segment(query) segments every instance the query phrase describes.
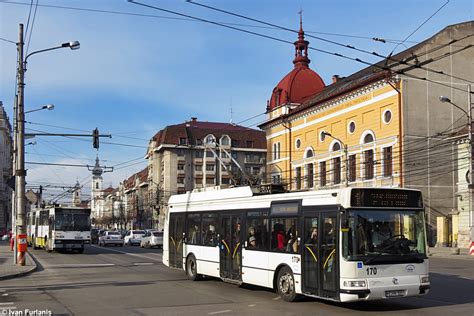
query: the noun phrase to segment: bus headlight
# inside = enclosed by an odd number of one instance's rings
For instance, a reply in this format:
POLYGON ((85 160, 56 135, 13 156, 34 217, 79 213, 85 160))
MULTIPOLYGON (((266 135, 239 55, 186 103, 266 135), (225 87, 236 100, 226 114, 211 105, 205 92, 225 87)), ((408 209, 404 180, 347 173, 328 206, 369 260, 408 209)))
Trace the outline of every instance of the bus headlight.
POLYGON ((420 281, 422 282, 420 283, 430 283, 429 278, 429 276, 422 276, 420 281))
POLYGON ((365 288, 366 286, 366 281, 362 281, 362 280, 360 281, 344 281, 343 284, 344 287, 356 287, 365 288))

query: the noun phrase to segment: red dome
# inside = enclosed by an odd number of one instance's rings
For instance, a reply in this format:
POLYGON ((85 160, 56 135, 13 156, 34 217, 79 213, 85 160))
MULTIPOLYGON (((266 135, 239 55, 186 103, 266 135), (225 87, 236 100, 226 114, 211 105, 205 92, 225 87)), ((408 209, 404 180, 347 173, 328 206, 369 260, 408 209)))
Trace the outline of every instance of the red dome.
POLYGON ((271 98, 269 102, 267 110, 271 110, 282 104, 293 103, 298 103, 300 104, 312 96, 320 92, 325 86, 325 85, 321 77, 308 66, 310 62, 307 51, 309 42, 304 39, 304 33, 301 21, 300 22, 300 29, 298 35, 298 40, 294 43, 295 49, 294 69, 283 78, 273 90, 271 98))

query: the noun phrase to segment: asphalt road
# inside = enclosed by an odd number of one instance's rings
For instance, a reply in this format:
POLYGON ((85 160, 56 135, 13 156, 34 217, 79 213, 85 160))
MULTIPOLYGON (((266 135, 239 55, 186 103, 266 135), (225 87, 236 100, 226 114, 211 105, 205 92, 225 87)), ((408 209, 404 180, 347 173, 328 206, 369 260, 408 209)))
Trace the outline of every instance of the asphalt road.
POLYGON ((100 248, 96 246, 88 246, 84 254, 68 253, 47 253, 41 250, 31 250, 40 265, 38 271, 26 277, 0 282, 0 313, 30 310, 45 311, 47 316, 49 311, 56 315, 219 315, 364 315, 368 314, 403 315, 474 315, 474 260, 432 258, 430 261, 432 290, 426 297, 352 304, 337 304, 309 298, 295 303, 284 302, 271 290, 250 286, 238 286, 211 279, 195 282, 188 281, 182 271, 172 270, 161 264, 161 249, 142 249, 138 247, 114 247, 100 248))

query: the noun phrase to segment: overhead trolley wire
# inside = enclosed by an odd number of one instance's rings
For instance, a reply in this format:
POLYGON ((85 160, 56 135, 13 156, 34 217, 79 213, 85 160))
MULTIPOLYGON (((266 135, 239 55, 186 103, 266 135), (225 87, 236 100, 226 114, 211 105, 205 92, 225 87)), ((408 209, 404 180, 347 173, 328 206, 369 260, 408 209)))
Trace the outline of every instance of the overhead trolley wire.
MULTIPOLYGON (((229 11, 221 9, 211 6, 202 4, 192 0, 187 0, 187 2, 192 4, 223 13, 241 18, 255 22, 270 26, 287 31, 298 34, 299 31, 264 21, 239 14, 229 11)), ((335 45, 350 49, 367 54, 375 56, 392 61, 399 62, 405 65, 411 65, 404 61, 402 61, 389 56, 393 53, 390 53, 388 57, 380 54, 376 52, 372 52, 362 49, 356 47, 352 45, 345 44, 324 38, 307 34, 305 36, 312 38, 335 45)), ((441 71, 429 69, 430 68, 423 67, 424 70, 441 74, 452 77, 455 77, 445 73, 441 71)), ((455 78, 466 81, 470 81, 459 77, 455 78)), ((415 64, 414 67, 419 68, 415 64)), ((407 38, 402 41, 405 42, 407 38)), ((414 33, 413 32, 410 36, 414 33)))
POLYGON ((433 17, 447 5, 450 1, 451 0, 447 0, 442 6, 429 17, 412 32, 400 43, 395 46, 390 54, 392 54, 395 50, 397 48, 407 40, 414 34, 424 25, 433 17))

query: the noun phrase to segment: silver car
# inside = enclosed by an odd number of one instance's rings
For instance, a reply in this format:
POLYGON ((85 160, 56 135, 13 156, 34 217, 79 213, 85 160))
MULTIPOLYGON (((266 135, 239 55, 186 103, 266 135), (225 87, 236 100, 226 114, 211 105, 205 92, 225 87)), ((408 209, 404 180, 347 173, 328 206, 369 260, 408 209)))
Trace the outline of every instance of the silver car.
POLYGON ((140 244, 140 247, 144 248, 148 248, 157 247, 162 248, 163 246, 163 232, 157 231, 147 231, 142 240, 140 244))
POLYGON ((99 237, 98 242, 98 246, 104 246, 111 245, 122 246, 123 248, 124 242, 124 241, 120 232, 116 231, 101 231, 99 237))

